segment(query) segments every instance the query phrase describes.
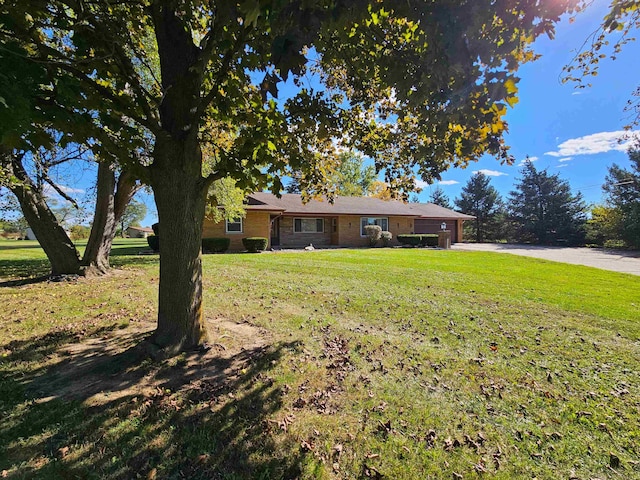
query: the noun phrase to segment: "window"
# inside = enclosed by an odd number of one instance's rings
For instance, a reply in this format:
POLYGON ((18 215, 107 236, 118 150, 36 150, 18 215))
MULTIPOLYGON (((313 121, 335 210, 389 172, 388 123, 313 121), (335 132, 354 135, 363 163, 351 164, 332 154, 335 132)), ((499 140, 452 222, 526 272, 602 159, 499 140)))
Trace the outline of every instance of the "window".
POLYGON ((226 220, 226 233, 242 233, 243 231, 243 225, 242 218, 236 218, 231 220, 229 219, 226 220))
POLYGON ((381 227, 382 231, 388 231, 388 217, 361 217, 361 236, 366 236, 364 229, 365 226, 370 225, 377 225, 381 227))
POLYGON ((324 219, 320 218, 294 218, 294 233, 324 233, 324 219))

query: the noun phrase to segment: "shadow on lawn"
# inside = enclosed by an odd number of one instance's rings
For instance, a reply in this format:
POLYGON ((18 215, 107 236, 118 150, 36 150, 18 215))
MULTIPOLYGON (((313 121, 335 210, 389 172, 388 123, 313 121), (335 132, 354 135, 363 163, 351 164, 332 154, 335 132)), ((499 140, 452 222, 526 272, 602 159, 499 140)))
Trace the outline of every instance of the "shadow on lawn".
POLYGON ((299 447, 268 420, 281 409, 281 391, 273 386, 268 373, 287 350, 296 349, 295 343, 258 346, 231 354, 224 351, 190 354, 157 364, 146 359, 139 346, 148 331, 110 328, 97 330, 102 336, 91 336, 78 343, 78 334, 73 332, 50 333, 42 337, 0 346, 7 354, 0 362, 0 409, 5 417, 0 428, 0 469, 7 469, 10 478, 146 478, 239 479, 262 478, 294 478, 299 475, 301 456, 299 447), (54 365, 39 366, 38 360, 54 357, 54 365))
POLYGON ((17 241, 11 244, 4 243, 0 244, 0 250, 28 249, 35 248, 41 248, 39 244, 34 242, 26 243, 22 241, 17 241))
POLYGON ((3 260, 0 260, 0 278, 11 279, 0 283, 0 287, 18 286, 23 284, 32 283, 36 283, 47 278, 50 271, 50 265, 47 259, 3 260))
MULTIPOLYGON (((50 264, 46 258, 38 259, 0 260, 0 279, 5 278, 6 280, 0 282, 0 288, 7 287, 16 287, 24 285, 43 282, 49 280, 50 264)), ((110 259, 111 266, 115 268, 126 266, 138 266, 150 265, 159 263, 159 255, 154 255, 140 254, 146 250, 138 246, 130 246, 126 245, 122 246, 115 245, 111 252, 110 259)))

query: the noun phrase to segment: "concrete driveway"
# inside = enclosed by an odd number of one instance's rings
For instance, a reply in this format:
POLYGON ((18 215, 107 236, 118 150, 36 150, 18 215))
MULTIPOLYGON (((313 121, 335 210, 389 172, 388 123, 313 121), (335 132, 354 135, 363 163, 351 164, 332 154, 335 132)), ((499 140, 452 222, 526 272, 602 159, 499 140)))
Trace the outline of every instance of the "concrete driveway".
POLYGON ((583 265, 613 271, 631 274, 640 276, 640 252, 627 252, 597 248, 581 248, 555 247, 509 244, 493 244, 483 243, 479 244, 469 243, 459 243, 452 246, 453 250, 507 253, 538 258, 572 264, 583 265))

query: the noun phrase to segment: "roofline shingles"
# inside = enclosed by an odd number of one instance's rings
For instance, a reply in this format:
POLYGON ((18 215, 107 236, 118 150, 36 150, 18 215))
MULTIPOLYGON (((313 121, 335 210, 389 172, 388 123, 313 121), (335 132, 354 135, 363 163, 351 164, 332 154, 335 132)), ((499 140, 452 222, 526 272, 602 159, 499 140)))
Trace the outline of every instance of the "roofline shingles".
POLYGON ((336 196, 333 204, 326 201, 312 199, 304 205, 300 194, 284 194, 279 198, 273 194, 264 192, 258 192, 249 195, 249 204, 245 207, 250 210, 269 210, 278 211, 285 215, 338 215, 383 216, 402 216, 444 219, 473 219, 474 217, 456 212, 433 204, 408 204, 398 201, 387 201, 370 197, 352 197, 336 196))

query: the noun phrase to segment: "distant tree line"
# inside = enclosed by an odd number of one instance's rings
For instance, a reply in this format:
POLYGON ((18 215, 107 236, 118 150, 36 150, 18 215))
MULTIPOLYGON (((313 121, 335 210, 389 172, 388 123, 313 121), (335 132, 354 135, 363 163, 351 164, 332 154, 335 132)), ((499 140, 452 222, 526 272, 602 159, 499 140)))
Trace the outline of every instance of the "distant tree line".
MULTIPOLYGON (((525 161, 520 177, 506 199, 502 198, 498 192, 490 183, 490 178, 480 172, 475 173, 463 188, 460 197, 453 201, 456 210, 477 217, 465 223, 465 238, 477 242, 489 242, 502 241, 551 245, 591 245, 640 249, 640 146, 636 146, 628 152, 632 168, 626 169, 614 164, 608 170, 603 189, 606 195, 604 204, 588 207, 580 193, 572 193, 568 182, 560 178, 559 174, 550 174, 547 169, 538 170, 531 161, 525 161)), ((432 203, 452 209, 452 203, 439 186, 432 191, 429 199, 432 203)))
POLYGON ((605 194, 605 200, 604 204, 594 206, 591 211, 591 218, 586 222, 587 239, 588 243, 613 247, 628 247, 640 250, 640 143, 637 143, 628 153, 631 164, 630 169, 626 169, 614 164, 609 169, 603 187, 605 194))

